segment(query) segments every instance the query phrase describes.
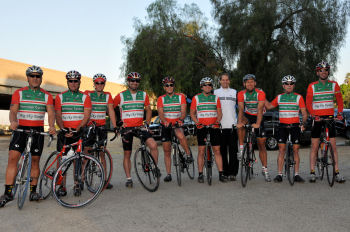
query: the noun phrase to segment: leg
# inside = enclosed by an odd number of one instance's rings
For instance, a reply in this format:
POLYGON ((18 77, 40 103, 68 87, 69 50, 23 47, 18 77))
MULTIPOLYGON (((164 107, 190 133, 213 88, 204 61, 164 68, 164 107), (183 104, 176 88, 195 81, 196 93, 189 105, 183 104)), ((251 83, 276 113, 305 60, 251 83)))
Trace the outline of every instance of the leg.
POLYGON ((335 168, 336 172, 339 171, 338 154, 336 146, 336 139, 334 138, 330 138, 330 142, 332 146, 334 154, 335 164, 335 168))
POLYGON ((171 174, 171 143, 169 142, 164 142, 162 143, 164 154, 164 160, 167 174, 171 174))
POLYGON ((150 152, 156 163, 157 165, 158 163, 158 151, 157 144, 153 138, 148 138, 146 141, 146 146, 149 147, 150 151, 150 152))
POLYGON ((198 158, 197 156, 198 171, 199 173, 203 173, 204 162, 204 158, 205 146, 198 146, 198 158))
POLYGON ((131 155, 131 150, 125 150, 124 153, 123 165, 125 173, 127 178, 131 178, 130 172, 131 170, 131 159, 130 161, 131 155))
POLYGON ((6 177, 5 184, 8 185, 12 185, 14 184, 14 180, 17 174, 17 165, 21 155, 22 154, 18 151, 14 150, 10 150, 9 152, 8 163, 6 171, 6 177))
POLYGON ((257 138, 257 142, 259 151, 259 157, 263 167, 267 167, 267 153, 265 145, 266 138, 257 138))
POLYGON ((223 167, 224 175, 228 176, 230 174, 228 168, 228 162, 227 147, 229 146, 230 136, 230 130, 232 129, 222 129, 222 132, 220 136, 220 152, 222 157, 222 161, 223 167))
POLYGON ((35 185, 36 187, 38 180, 38 179, 40 172, 39 164, 40 160, 40 156, 32 156, 32 161, 31 172, 31 176, 32 182, 31 180, 31 185, 35 185))
MULTIPOLYGON (((229 156, 228 171, 229 175, 231 175, 236 176, 238 172, 239 164, 237 157, 238 148, 237 137, 237 133, 235 129, 233 129, 230 131, 229 144, 229 156)), ((225 168, 224 169, 225 171, 225 168)))
POLYGON ((180 144, 185 151, 186 154, 189 155, 190 155, 190 151, 189 147, 187 143, 187 140, 184 134, 182 129, 176 129, 175 131, 175 135, 176 135, 180 143, 180 144))
POLYGON ((279 153, 277 161, 278 167, 278 174, 282 174, 283 172, 284 159, 284 155, 286 151, 286 144, 278 144, 279 148, 279 153))
POLYGON ((299 174, 299 168, 300 162, 299 151, 300 145, 298 144, 293 144, 294 162, 295 160, 295 173, 299 174))
POLYGON ((220 153, 220 146, 213 146, 212 149, 213 147, 214 156, 215 154, 215 159, 219 172, 222 172, 223 170, 223 166, 222 157, 220 153))
POLYGON ((310 158, 310 171, 313 172, 314 172, 315 168, 316 158, 319 146, 320 139, 318 138, 313 138, 311 139, 312 145, 311 143, 310 158))

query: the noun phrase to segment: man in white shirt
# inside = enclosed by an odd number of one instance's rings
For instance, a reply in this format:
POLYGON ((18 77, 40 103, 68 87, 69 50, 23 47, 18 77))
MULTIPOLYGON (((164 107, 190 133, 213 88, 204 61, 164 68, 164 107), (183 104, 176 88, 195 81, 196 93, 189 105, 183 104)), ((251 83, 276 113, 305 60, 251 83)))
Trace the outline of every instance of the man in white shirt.
POLYGON ((228 180, 235 181, 239 166, 239 162, 237 158, 238 145, 237 142, 237 131, 232 126, 237 124, 236 101, 237 92, 235 89, 229 88, 230 83, 229 74, 224 72, 220 77, 220 82, 221 88, 215 90, 214 94, 218 96, 220 100, 222 109, 222 118, 221 122, 222 130, 220 148, 221 153, 223 162, 223 167, 224 175, 228 176, 228 180))

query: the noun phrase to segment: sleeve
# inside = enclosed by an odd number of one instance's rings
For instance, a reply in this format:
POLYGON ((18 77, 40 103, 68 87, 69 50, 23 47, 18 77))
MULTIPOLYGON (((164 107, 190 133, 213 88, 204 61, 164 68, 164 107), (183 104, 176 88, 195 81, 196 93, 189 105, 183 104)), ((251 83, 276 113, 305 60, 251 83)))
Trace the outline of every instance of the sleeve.
POLYGON ((312 116, 313 114, 312 104, 313 98, 313 93, 312 84, 309 84, 307 91, 306 100, 306 106, 308 111, 312 116))
POLYGON ((114 100, 113 105, 114 103, 114 108, 116 108, 120 103, 121 102, 120 93, 114 98, 114 100))
POLYGON ((258 101, 265 101, 266 97, 266 95, 264 91, 260 91, 258 97, 258 101))
POLYGON ((180 98, 181 105, 188 104, 186 102, 186 98, 184 94, 181 94, 181 100, 180 98))
POLYGON ((84 102, 84 108, 92 108, 92 106, 91 99, 89 95, 86 95, 86 98, 84 102))
POLYGON ((221 102, 218 96, 217 97, 217 108, 221 108, 221 102))
POLYGON ((53 98, 51 94, 50 93, 46 93, 48 96, 48 100, 46 104, 47 105, 53 105, 53 98))
POLYGON ((243 91, 239 91, 241 92, 238 92, 237 97, 237 102, 244 102, 244 95, 243 91))
POLYGON ((341 93, 340 88, 338 84, 339 83, 336 83, 335 88, 335 94, 338 107, 338 112, 341 113, 343 112, 343 106, 344 108, 343 99, 341 93))
POLYGON ((145 107, 149 106, 150 104, 149 98, 146 92, 145 99, 145 107))
POLYGON ((59 110, 61 111, 61 102, 60 95, 57 95, 55 98, 55 109, 56 111, 59 110))
POLYGON ((192 103, 191 104, 190 109, 195 110, 196 110, 196 106, 197 104, 195 95, 192 99, 192 103))
POLYGON ((11 101, 11 105, 15 104, 19 104, 20 100, 20 97, 18 89, 17 92, 16 90, 12 96, 11 101))
POLYGON ((113 100, 111 94, 112 93, 108 93, 108 99, 107 104, 113 104, 113 100))
POLYGON ((157 108, 163 108, 163 103, 161 95, 159 98, 158 96, 157 103, 157 108))
POLYGON ((278 105, 278 97, 280 96, 276 96, 271 103, 271 105, 273 105, 275 107, 279 106, 278 105))
POLYGON ((305 104, 303 97, 300 95, 299 103, 299 107, 301 108, 305 108, 306 107, 305 104))

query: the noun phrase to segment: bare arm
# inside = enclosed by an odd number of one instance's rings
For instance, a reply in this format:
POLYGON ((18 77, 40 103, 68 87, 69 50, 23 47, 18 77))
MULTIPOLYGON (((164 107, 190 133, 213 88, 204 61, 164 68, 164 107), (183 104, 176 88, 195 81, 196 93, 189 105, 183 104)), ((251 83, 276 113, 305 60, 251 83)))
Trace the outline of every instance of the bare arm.
POLYGON ((18 125, 17 113, 18 113, 19 108, 19 104, 11 104, 10 109, 9 117, 10 123, 10 129, 14 130, 17 129, 18 125))
POLYGON ((48 116, 49 129, 49 133, 51 134, 55 134, 56 132, 55 127, 54 123, 55 125, 55 113, 54 106, 52 105, 47 105, 46 108, 48 116))
POLYGON ((266 98, 265 100, 265 104, 264 102, 265 108, 269 110, 275 108, 275 106, 273 106, 266 98))
POLYGON ((180 120, 184 120, 186 116, 186 111, 187 105, 186 104, 182 104, 181 107, 181 115, 180 120))
POLYGON ((301 108, 300 111, 301 109, 302 116, 302 120, 303 124, 305 124, 307 120, 307 113, 306 108, 301 108))
POLYGON ((190 115, 192 120, 197 124, 199 122, 196 115, 196 110, 192 109, 190 109, 190 115))
POLYGON ((84 108, 84 117, 80 124, 79 125, 76 129, 78 132, 80 129, 80 128, 84 127, 88 122, 89 121, 92 109, 90 108, 84 108))
POLYGON ((164 112, 162 107, 159 107, 158 110, 158 114, 161 121, 162 122, 167 126, 167 121, 164 116, 164 112))
POLYGON ((256 124, 259 126, 260 126, 263 116, 263 110, 265 103, 264 101, 259 101, 258 106, 257 120, 256 124))
POLYGON ((239 109, 238 116, 238 124, 242 124, 243 122, 244 105, 244 102, 238 102, 238 111, 239 109))
POLYGON ((114 112, 113 104, 108 104, 107 108, 108 114, 110 118, 110 122, 111 121, 114 128, 116 127, 116 119, 115 110, 114 112))
POLYGON ((220 123, 220 122, 222 118, 222 109, 221 108, 217 108, 217 118, 216 122, 219 123, 220 123))
POLYGON ((150 105, 149 105, 145 107, 146 113, 146 123, 149 124, 150 124, 152 116, 152 111, 150 105))
POLYGON ((56 118, 56 122, 60 129, 63 129, 64 128, 63 124, 62 115, 62 111, 60 110, 56 110, 56 115, 55 113, 56 118))

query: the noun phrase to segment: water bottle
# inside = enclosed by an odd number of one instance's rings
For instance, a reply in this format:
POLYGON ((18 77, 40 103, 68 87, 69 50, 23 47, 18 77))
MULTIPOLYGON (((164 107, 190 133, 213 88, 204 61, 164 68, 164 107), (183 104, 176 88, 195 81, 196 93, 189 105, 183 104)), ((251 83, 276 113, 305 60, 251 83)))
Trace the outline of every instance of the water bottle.
POLYGON ((62 163, 66 160, 74 155, 74 152, 72 148, 65 154, 67 155, 63 155, 62 158, 62 163))

